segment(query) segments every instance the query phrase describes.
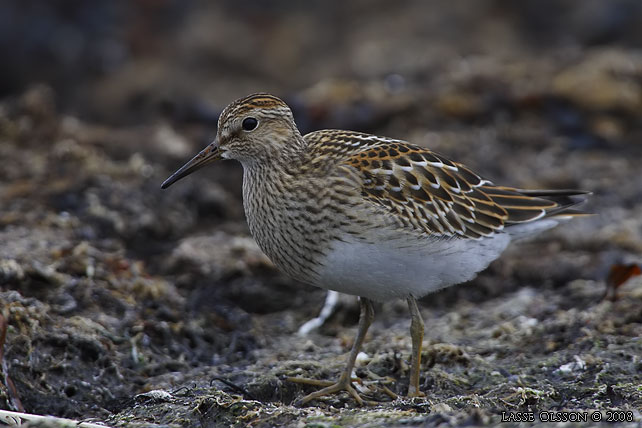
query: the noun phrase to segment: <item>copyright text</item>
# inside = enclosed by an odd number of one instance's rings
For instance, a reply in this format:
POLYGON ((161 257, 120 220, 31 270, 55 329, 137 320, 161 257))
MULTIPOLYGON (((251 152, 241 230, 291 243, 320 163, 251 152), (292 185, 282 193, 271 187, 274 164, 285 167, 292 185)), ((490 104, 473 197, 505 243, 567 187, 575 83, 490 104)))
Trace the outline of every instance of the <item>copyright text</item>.
POLYGON ((604 412, 596 411, 546 411, 532 412, 528 411, 520 412, 519 411, 511 412, 501 411, 501 422, 590 422, 630 422, 634 421, 634 416, 632 411, 612 411, 608 410, 604 412))

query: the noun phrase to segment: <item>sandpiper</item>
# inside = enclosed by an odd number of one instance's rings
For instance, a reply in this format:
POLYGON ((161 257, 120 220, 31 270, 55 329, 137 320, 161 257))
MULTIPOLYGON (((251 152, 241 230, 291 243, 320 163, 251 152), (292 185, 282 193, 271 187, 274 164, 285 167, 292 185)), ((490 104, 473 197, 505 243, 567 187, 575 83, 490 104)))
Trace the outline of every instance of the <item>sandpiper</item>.
POLYGON ((355 360, 374 316, 372 302, 400 298, 406 299, 411 315, 412 352, 408 397, 424 396, 420 389, 420 360, 424 326, 416 299, 440 289, 470 280, 500 255, 512 240, 548 229, 562 221, 583 214, 570 208, 582 200, 586 192, 575 190, 527 190, 495 185, 464 166, 428 149, 400 140, 344 130, 323 130, 301 135, 289 107, 280 98, 259 92, 230 103, 220 115, 216 139, 165 181, 163 189, 207 164, 220 159, 235 159, 243 165, 243 204, 250 231, 262 250, 279 268, 297 280, 327 289, 359 296, 361 311, 357 334, 346 365, 338 381, 304 397, 301 403, 345 390, 360 404, 364 402, 350 382, 355 360))

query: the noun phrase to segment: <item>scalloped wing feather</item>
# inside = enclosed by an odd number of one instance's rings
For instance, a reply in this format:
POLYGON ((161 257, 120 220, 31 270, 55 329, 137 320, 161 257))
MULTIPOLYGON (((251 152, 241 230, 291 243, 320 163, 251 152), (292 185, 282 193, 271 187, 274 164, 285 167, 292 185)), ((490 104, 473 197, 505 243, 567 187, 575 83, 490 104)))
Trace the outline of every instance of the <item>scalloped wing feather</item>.
POLYGON ((316 146, 319 159, 331 157, 357 170, 362 178, 362 196, 376 205, 384 208, 393 215, 404 225, 433 236, 458 237, 474 239, 490 236, 510 226, 535 221, 560 212, 578 202, 572 196, 587 193, 574 190, 526 190, 494 185, 473 172, 465 166, 424 148, 402 141, 354 132, 329 130, 305 135, 308 142, 316 146))

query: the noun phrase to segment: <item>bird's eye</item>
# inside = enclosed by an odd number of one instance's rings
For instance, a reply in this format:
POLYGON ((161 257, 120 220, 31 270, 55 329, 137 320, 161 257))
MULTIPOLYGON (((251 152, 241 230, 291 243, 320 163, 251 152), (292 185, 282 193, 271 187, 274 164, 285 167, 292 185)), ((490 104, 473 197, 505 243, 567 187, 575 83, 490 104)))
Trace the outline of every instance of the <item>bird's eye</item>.
POLYGON ((258 125, 258 120, 252 117, 248 117, 243 120, 242 125, 242 129, 246 131, 251 131, 255 129, 258 125))

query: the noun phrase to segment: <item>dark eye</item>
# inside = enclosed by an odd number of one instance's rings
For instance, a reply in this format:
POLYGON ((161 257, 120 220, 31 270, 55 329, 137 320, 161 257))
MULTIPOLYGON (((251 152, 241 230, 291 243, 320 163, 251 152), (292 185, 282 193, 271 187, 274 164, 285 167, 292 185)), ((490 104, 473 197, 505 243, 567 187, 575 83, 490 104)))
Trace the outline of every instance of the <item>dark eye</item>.
POLYGON ((258 125, 258 120, 252 117, 248 117, 243 120, 242 125, 243 130, 247 131, 251 131, 255 129, 258 125))

